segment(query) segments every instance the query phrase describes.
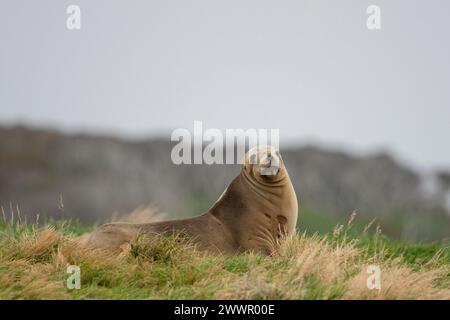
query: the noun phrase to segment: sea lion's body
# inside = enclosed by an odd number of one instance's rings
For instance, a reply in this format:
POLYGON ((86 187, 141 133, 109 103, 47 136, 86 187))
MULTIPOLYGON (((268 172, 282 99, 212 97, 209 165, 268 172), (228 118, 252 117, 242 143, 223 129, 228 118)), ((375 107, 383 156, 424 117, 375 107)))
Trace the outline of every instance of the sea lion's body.
POLYGON ((297 198, 288 174, 279 154, 269 146, 265 149, 251 150, 246 156, 241 172, 231 183, 217 201, 206 213, 192 218, 141 224, 116 223, 103 225, 91 235, 89 242, 94 245, 104 247, 117 248, 126 243, 132 242, 139 235, 144 234, 149 236, 177 231, 183 232, 191 236, 193 240, 199 248, 213 252, 236 253, 252 250, 268 254, 276 249, 282 236, 294 233, 296 224, 298 207, 297 198), (262 153, 268 154, 270 159, 263 165, 252 163, 249 155, 256 152, 259 159, 262 153), (275 168, 272 164, 278 161, 279 166, 274 174, 266 175, 260 175, 261 168, 275 168))

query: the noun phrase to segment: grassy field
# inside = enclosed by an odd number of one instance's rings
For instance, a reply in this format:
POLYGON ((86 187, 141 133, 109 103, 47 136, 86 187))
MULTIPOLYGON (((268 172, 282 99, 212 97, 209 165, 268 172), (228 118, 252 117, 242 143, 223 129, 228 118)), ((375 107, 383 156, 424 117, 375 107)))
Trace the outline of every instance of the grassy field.
POLYGON ((409 244, 393 241, 384 236, 373 225, 361 231, 352 231, 352 223, 337 226, 323 235, 303 233, 284 240, 280 249, 271 256, 263 256, 252 253, 236 256, 208 255, 198 251, 186 240, 176 236, 155 238, 151 241, 141 238, 118 255, 87 248, 79 239, 90 230, 76 223, 66 221, 50 222, 42 226, 9 220, 0 224, 0 299, 244 299, 450 299, 450 249, 437 244, 409 244), (68 265, 80 266, 81 273, 81 289, 68 290, 66 286, 68 265), (381 273, 381 289, 367 289, 368 265, 379 266, 381 273))

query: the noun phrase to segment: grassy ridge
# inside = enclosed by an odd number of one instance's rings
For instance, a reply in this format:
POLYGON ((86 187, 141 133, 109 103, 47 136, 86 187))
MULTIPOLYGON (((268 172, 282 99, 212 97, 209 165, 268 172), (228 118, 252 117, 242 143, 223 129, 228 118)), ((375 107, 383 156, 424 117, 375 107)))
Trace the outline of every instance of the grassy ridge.
POLYGON ((392 241, 378 232, 352 232, 351 223, 337 226, 332 232, 322 235, 302 233, 284 240, 279 250, 269 257, 251 253, 235 256, 208 255, 199 251, 186 239, 178 236, 149 239, 141 238, 117 255, 91 249, 82 244, 79 237, 89 230, 76 223, 54 222, 42 226, 5 223, 0 225, 0 298, 5 299, 211 299, 219 298, 230 299, 397 299, 425 299, 429 298, 450 299, 450 250, 439 245, 409 244, 392 241), (81 271, 81 290, 66 289, 67 265, 78 265, 81 271), (381 290, 369 290, 366 285, 368 265, 378 265, 381 270, 381 290))

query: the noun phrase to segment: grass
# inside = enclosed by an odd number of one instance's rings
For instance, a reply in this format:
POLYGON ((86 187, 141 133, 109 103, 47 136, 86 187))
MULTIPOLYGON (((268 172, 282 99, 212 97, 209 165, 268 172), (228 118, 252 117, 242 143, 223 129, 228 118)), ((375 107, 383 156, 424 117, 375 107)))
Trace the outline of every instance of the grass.
POLYGON ((279 250, 271 256, 264 256, 251 252, 237 256, 211 255, 198 251, 188 238, 178 235, 149 239, 142 237, 118 254, 112 254, 86 247, 81 240, 89 229, 73 221, 51 221, 42 226, 11 221, 0 224, 0 299, 7 299, 334 299, 450 299, 450 249, 437 244, 411 244, 394 241, 381 234, 378 228, 352 232, 352 222, 336 226, 332 231, 321 235, 304 232, 284 240, 279 250), (381 270, 381 289, 369 290, 366 285, 368 265, 378 265, 381 270), (78 265, 81 271, 81 289, 67 290, 66 282, 69 275, 66 271, 69 265, 78 265))

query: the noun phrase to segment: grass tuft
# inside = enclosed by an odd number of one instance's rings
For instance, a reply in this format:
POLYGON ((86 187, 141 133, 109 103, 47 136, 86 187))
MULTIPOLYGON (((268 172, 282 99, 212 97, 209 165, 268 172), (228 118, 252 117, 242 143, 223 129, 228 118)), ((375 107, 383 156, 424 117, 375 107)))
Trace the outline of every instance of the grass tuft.
POLYGON ((43 225, 20 223, 0 223, 0 299, 231 299, 450 299, 450 255, 448 247, 436 244, 409 244, 394 241, 381 234, 380 230, 370 233, 367 228, 358 233, 352 232, 351 221, 347 224, 337 226, 334 231, 324 235, 303 233, 284 239, 279 249, 270 257, 251 252, 232 256, 207 254, 196 249, 192 242, 182 234, 139 238, 119 254, 93 249, 86 246, 82 240, 88 229, 67 222, 51 222, 43 225), (66 287, 67 269, 71 265, 78 265, 81 271, 81 289, 70 290, 66 287), (380 266, 381 274, 381 289, 368 290, 367 285, 368 265, 380 266))

